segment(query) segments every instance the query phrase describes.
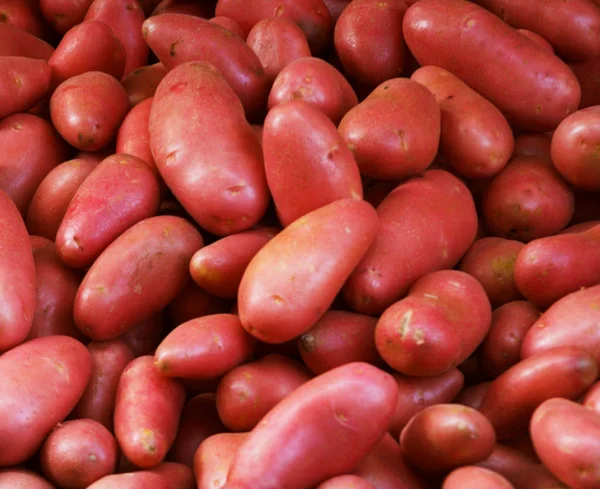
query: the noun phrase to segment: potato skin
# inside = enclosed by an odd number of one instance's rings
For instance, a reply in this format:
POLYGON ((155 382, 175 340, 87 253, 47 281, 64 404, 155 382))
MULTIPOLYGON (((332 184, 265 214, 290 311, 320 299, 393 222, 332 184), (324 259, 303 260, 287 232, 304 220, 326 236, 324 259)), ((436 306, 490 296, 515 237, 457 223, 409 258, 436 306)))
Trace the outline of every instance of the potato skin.
POLYGON ((376 489, 373 485, 365 479, 359 476, 350 474, 348 475, 343 475, 331 478, 324 482, 318 485, 316 489, 345 489, 349 488, 356 489, 376 489))
POLYGON ((136 105, 128 112, 121 125, 117 134, 115 153, 123 153, 135 156, 144 161, 158 176, 159 174, 152 153, 150 145, 149 126, 150 113, 153 101, 153 97, 149 97, 136 105))
POLYGON ((203 240, 197 230, 186 220, 173 216, 157 216, 143 220, 130 228, 109 245, 96 260, 84 278, 77 293, 74 306, 74 315, 77 326, 89 337, 98 341, 115 338, 137 323, 150 317, 168 305, 184 287, 188 280, 188 264, 194 252, 202 246, 203 240))
POLYGON ((0 96, 3 102, 0 112, 0 119, 12 114, 20 112, 26 112, 38 103, 46 93, 50 84, 50 78, 53 71, 45 60, 13 56, 0 56, 0 96))
POLYGON ((26 0, 16 3, 9 0, 0 0, 0 14, 3 18, 3 21, 12 25, 20 28, 43 40, 48 35, 48 30, 40 11, 39 6, 39 1, 31 0, 26 0))
POLYGON ((0 472, 0 489, 56 489, 49 482, 39 475, 26 469, 19 468, 1 469, 0 472))
POLYGON ((54 52, 54 48, 46 42, 32 34, 16 26, 4 22, 0 24, 0 56, 15 56, 47 60, 48 61, 54 52))
POLYGON ((435 65, 450 71, 501 110, 511 124, 536 132, 541 132, 554 129, 565 116, 577 110, 581 93, 577 80, 566 64, 557 57, 545 51, 490 12, 472 3, 462 0, 422 0, 410 7, 404 17, 403 26, 405 41, 420 65, 435 65), (497 66, 502 66, 503 75, 498 77, 497 66), (482 63, 482 60, 494 60, 490 63, 482 63))
POLYGON ((181 464, 169 462, 164 462, 150 470, 137 470, 133 472, 115 474, 106 476, 88 487, 88 489, 145 489, 149 488, 156 489, 195 489, 193 484, 194 480, 193 474, 189 468, 181 464))
POLYGON ((233 305, 232 301, 218 298, 198 286, 193 282, 189 282, 185 287, 173 300, 169 306, 169 317, 174 327, 196 318, 208 315, 231 312, 233 305))
POLYGON ((130 328, 124 333, 117 338, 124 341, 134 354, 137 357, 153 353, 164 336, 164 326, 163 312, 160 311, 151 317, 136 324, 130 328))
POLYGON ((129 103, 131 108, 146 99, 154 96, 157 86, 167 73, 165 66, 159 62, 154 64, 141 67, 133 71, 128 75, 123 78, 121 82, 128 95, 129 103))
POLYGON ((506 478, 499 474, 490 470, 481 467, 471 466, 466 466, 453 470, 443 481, 442 489, 515 489, 506 478))
POLYGON ((283 343, 305 333, 323 315, 333 302, 348 277, 370 246, 377 232, 378 221, 376 212, 367 202, 354 199, 344 199, 329 204, 307 214, 290 225, 270 241, 255 255, 245 272, 240 285, 238 297, 239 314, 243 327, 254 336, 266 343, 283 343))
POLYGON ((209 437, 201 443, 196 452, 194 458, 193 467, 198 489, 220 489, 225 486, 230 467, 237 452, 244 441, 247 437, 248 433, 221 433, 209 437))
POLYGON ((537 133, 531 134, 526 133, 518 135, 515 139, 515 144, 513 153, 513 157, 522 156, 533 156, 551 161, 551 137, 546 133, 537 133))
POLYGON ((552 54, 555 54, 555 51, 551 43, 543 37, 535 32, 525 29, 517 29, 517 31, 535 43, 540 48, 552 54))
POLYGON ((478 410, 488 389, 491 384, 490 380, 471 385, 461 390, 454 400, 454 403, 461 404, 478 410))

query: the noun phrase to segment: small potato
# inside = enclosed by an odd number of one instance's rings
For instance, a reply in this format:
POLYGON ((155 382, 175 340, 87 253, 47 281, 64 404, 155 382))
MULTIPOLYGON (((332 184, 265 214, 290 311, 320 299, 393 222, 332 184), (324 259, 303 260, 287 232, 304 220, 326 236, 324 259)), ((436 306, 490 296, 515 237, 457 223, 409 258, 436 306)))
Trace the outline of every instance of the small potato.
POLYGON ((137 357, 145 355, 153 354, 164 336, 164 323, 162 311, 160 311, 149 318, 134 325, 117 338, 124 341, 134 354, 137 357))
POLYGON ((169 306, 169 316, 174 327, 178 326, 190 320, 209 315, 230 312, 233 305, 231 301, 218 298, 207 292, 194 283, 189 283, 173 300, 169 306))
POLYGON ((372 484, 365 479, 359 476, 355 475, 343 475, 334 477, 318 485, 316 489, 350 489, 348 488, 357 489, 377 489, 372 484))
MULTIPOLYGON (((493 451, 489 457, 477 464, 477 466, 491 470, 501 475, 514 484, 520 475, 536 465, 539 461, 535 456, 531 456, 524 454, 517 450, 501 443, 497 443, 493 451)), ((515 489, 527 489, 527 487, 519 487, 515 489)))
POLYGON ((209 437, 200 444, 195 454, 193 465, 196 482, 198 489, 220 489, 224 487, 226 483, 228 474, 233 460, 236 455, 239 448, 247 437, 247 433, 221 433, 209 437))
POLYGON ((453 470, 443 481, 442 489, 515 489, 511 483, 504 477, 490 470, 484 468, 473 466, 466 466, 453 470))
POLYGON ((426 408, 413 417, 401 433, 400 440, 403 453, 416 466, 429 471, 447 470, 463 465, 473 464, 486 459, 493 451, 496 440, 494 429, 486 418, 476 410, 464 406, 453 404, 439 404, 426 408))
POLYGON ((40 102, 49 88, 52 69, 45 60, 13 56, 0 56, 0 98, 3 102, 0 108, 0 119, 12 114, 20 112, 26 112, 40 102))
POLYGON ((165 75, 167 70, 161 62, 155 64, 138 68, 122 79, 122 84, 128 95, 129 103, 132 108, 143 100, 154 96, 157 86, 165 75))
POLYGON ((49 44, 41 39, 23 29, 5 22, 0 22, 0 56, 14 56, 41 59, 48 61, 55 49, 49 44))
POLYGON ((45 479, 39 475, 26 469, 18 468, 14 468, 10 469, 4 469, 0 470, 0 489, 55 489, 54 486, 45 479))
POLYGON ((41 11, 46 20, 55 31, 61 34, 65 33, 70 29, 83 21, 86 13, 93 0, 39 0, 41 11))
POLYGON ((57 426, 44 442, 40 454, 42 470, 47 477, 63 489, 84 489, 100 478, 113 473, 116 467, 118 448, 115 438, 104 426, 95 421, 87 419, 80 419, 66 422, 57 426))

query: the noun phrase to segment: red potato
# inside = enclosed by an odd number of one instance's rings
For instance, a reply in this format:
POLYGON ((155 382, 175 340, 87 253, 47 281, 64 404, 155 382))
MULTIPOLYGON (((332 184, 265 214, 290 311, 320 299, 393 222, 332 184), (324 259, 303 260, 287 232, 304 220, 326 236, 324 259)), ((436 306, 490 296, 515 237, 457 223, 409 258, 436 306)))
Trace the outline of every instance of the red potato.
POLYGON ((379 314, 406 294, 413 283, 426 274, 436 270, 454 267, 473 242, 477 231, 477 216, 472 196, 466 186, 454 176, 442 170, 430 170, 419 177, 413 178, 395 188, 377 208, 380 224, 378 235, 367 253, 351 275, 344 288, 344 296, 349 305, 356 311, 368 314, 379 314), (419 235, 419 240, 411 238, 419 235))
MULTIPOLYGON (((238 98, 225 79, 211 64, 191 62, 179 66, 169 72, 158 87, 151 109, 149 127, 152 153, 162 177, 177 199, 198 224, 213 234, 221 236, 243 231, 258 223, 265 213, 269 199, 260 144, 244 115, 243 108, 238 98), (182 108, 186 111, 188 117, 181 117, 182 108), (215 157, 220 163, 215 166, 215 157)), ((156 17, 162 19, 167 14, 156 17)))
POLYGON ((481 467, 473 466, 466 466, 453 470, 443 481, 442 489, 515 489, 511 483, 506 478, 499 474, 490 470, 481 467))
POLYGON ((150 488, 155 489, 195 489, 194 484, 194 478, 193 474, 189 468, 177 463, 165 462, 150 470, 142 470, 131 472, 115 474, 103 477, 86 489, 146 489, 150 488))
POLYGON ((0 56, 13 56, 40 59, 47 61, 52 56, 54 49, 51 45, 39 38, 23 29, 8 23, 0 22, 0 56))
MULTIPOLYGON (((244 38, 244 33, 239 25, 232 19, 228 17, 223 16, 213 17, 209 21, 224 28, 237 35, 244 38)), ((193 3, 189 3, 190 8, 197 8, 198 4, 193 3)))
POLYGON ((507 23, 516 28, 528 29, 542 36, 552 44, 561 57, 572 60, 587 60, 600 56, 600 12, 591 0, 577 0, 566 2, 561 0, 539 1, 517 0, 474 0, 480 5, 498 16, 507 23))
POLYGON ((375 331, 375 340, 378 352, 387 364, 397 371, 406 375, 419 376, 439 375, 462 363, 470 357, 488 332, 491 322, 491 307, 484 289, 475 278, 463 272, 452 270, 442 270, 425 275, 412 286, 407 297, 394 304, 385 311, 379 319, 375 331))
POLYGON ((452 402, 461 390, 464 384, 464 374, 455 368, 437 376, 421 377, 411 377, 399 374, 393 374, 398 386, 399 394, 396 410, 391 422, 389 432, 397 439, 402 430, 414 416, 427 407, 437 404, 443 404, 452 402))
POLYGON ((353 475, 343 475, 334 477, 318 485, 316 489, 346 489, 350 488, 355 489, 376 489, 373 485, 365 479, 359 476, 353 475))
POLYGON ((351 1, 352 0, 324 0, 324 2, 331 15, 334 25, 338 21, 341 14, 351 1))
POLYGON ((61 34, 65 33, 70 29, 82 22, 93 0, 39 0, 41 11, 45 19, 55 31, 61 34))
MULTIPOLYGON (((260 61, 243 39, 224 28, 201 18, 182 14, 164 14, 146 19, 143 25, 144 40, 168 70, 192 61, 212 64, 221 74, 241 101, 247 114, 253 117, 261 110, 267 97, 269 82, 260 61)), ((180 91, 177 96, 182 96, 180 91)))
POLYGON ((303 216, 332 202, 343 199, 362 199, 363 191, 359 169, 351 152, 346 146, 335 126, 321 110, 303 101, 292 101, 278 105, 271 109, 265 120, 263 139, 264 162, 267 181, 276 209, 279 220, 284 228, 303 216))
POLYGON ((67 159, 67 146, 48 121, 33 115, 21 113, 12 115, 0 120, 0 145, 3 149, 0 158, 0 188, 14 201, 22 215, 26 215, 27 209, 39 184, 54 167, 67 159))
POLYGON ((514 486, 515 489, 570 489, 558 479, 542 464, 536 464, 528 467, 514 476, 511 482, 514 486))
POLYGON ((514 239, 525 242, 557 233, 569 223, 574 211, 574 199, 573 192, 555 169, 544 159, 537 157, 523 157, 515 157, 492 181, 485 191, 483 198, 483 216, 486 226, 493 235, 508 239, 514 239))
POLYGON ((517 31, 535 43, 540 48, 552 54, 555 54, 554 48, 550 42, 540 35, 535 32, 525 29, 517 29, 517 31))
POLYGON ((513 438, 525 430, 535 409, 546 400, 556 397, 576 399, 583 394, 594 382, 598 376, 598 367, 593 356, 585 351, 571 346, 563 346, 527 358, 507 370, 494 380, 484 397, 479 411, 486 416, 494 427, 498 439, 508 439, 513 438))
POLYGON ((198 250, 193 256, 190 263, 190 273, 194 281, 207 292, 221 298, 236 298, 239 286, 244 272, 250 262, 257 252, 279 232, 279 228, 269 227, 262 227, 234 234, 218 240, 213 243, 198 250))
POLYGON ((39 1, 31 0, 24 0, 20 2, 15 2, 12 0, 0 0, 0 22, 7 23, 24 30, 37 37, 43 39, 47 33, 47 29, 39 7, 39 1))
POLYGON ((136 324, 130 328, 118 338, 123 340, 129 347, 136 357, 152 354, 161 342, 164 336, 164 330, 163 311, 160 311, 149 318, 136 324))
POLYGON ((79 400, 91 375, 92 364, 90 356, 84 345, 72 338, 64 336, 50 336, 31 340, 3 354, 0 358, 0 369, 3 378, 0 388, 0 430, 5 434, 0 443, 0 466, 13 466, 24 462, 36 452, 56 424, 64 420, 79 400))
POLYGON ((254 25, 263 19, 276 17, 292 21, 301 28, 309 43, 312 51, 315 55, 319 54, 325 47, 330 37, 333 26, 332 18, 323 0, 306 0, 302 2, 296 2, 292 0, 277 1, 273 0, 258 0, 249 5, 243 0, 218 0, 216 8, 216 15, 230 17, 238 23, 247 36, 254 25))
POLYGON ((63 262, 73 268, 88 268, 107 246, 133 225, 156 214, 160 201, 160 188, 154 172, 142 159, 126 154, 116 154, 102 161, 92 172, 79 187, 68 206, 56 236, 56 244, 57 252, 63 262))
POLYGON ((239 449, 232 464, 225 489, 238 489, 250 487, 257 489, 300 489, 313 486, 329 478, 346 473, 354 468, 369 452, 383 436, 391 419, 397 399, 397 386, 390 375, 366 363, 356 362, 332 370, 305 383, 278 403, 246 438, 239 449))
POLYGON ((480 407, 484 397, 492 382, 482 382, 477 384, 472 385, 464 389, 458 394, 454 400, 455 403, 464 405, 472 408, 478 410, 480 407))
POLYGON ((198 489, 222 489, 225 485, 231 464, 239 448, 247 437, 247 433, 220 433, 212 436, 203 441, 195 453, 193 465, 194 472, 198 489))
POLYGON ((55 489, 53 485, 49 483, 46 479, 35 473, 25 469, 18 468, 0 470, 0 489, 55 489))
POLYGON ((125 64, 123 75, 126 76, 134 70, 147 64, 149 50, 142 34, 142 26, 145 16, 141 6, 138 0, 94 0, 87 11, 84 20, 97 20, 105 23, 112 28, 113 33, 121 42, 125 50, 125 64))
POLYGON ((122 372, 129 363, 134 360, 134 354, 126 343, 121 339, 116 339, 103 342, 91 342, 87 345, 92 361, 92 373, 88 384, 71 415, 76 419, 89 419, 97 422, 112 431, 114 410, 117 387, 122 372))
POLYGON ((52 69, 45 60, 13 56, 0 56, 0 97, 3 101, 0 111, 0 119, 12 114, 27 111, 40 102, 46 93, 50 84, 50 78, 52 74, 52 69))
POLYGON ((490 378, 495 378, 503 372, 520 361, 521 345, 526 333, 539 318, 541 314, 537 308, 530 302, 519 300, 502 305, 493 311, 491 326, 479 350, 479 359, 482 371, 490 378))
POLYGON ((64 489, 84 489, 99 479, 114 472, 116 467, 118 448, 115 438, 104 426, 95 421, 87 419, 80 419, 66 422, 58 425, 50 434, 43 444, 40 454, 42 471, 49 479, 64 489))
POLYGON ((566 64, 557 57, 543 50, 491 13, 475 4, 462 0, 421 0, 409 8, 404 18, 403 25, 404 38, 413 55, 421 65, 434 65, 448 70, 501 110, 512 125, 532 131, 553 130, 565 116, 577 110, 580 99, 580 88, 577 80, 566 64), (502 76, 498 76, 497 68, 501 66, 502 76))
POLYGON ((600 461, 600 451, 598 447, 600 436, 600 415, 574 402, 564 399, 551 399, 539 406, 532 417, 530 429, 536 452, 546 467, 559 479, 573 489, 592 489, 598 486, 599 478, 597 468, 600 461))
POLYGON ((119 380, 116 395, 114 417, 114 433, 125 456, 136 466, 142 468, 153 468, 162 462, 176 437, 180 417, 185 401, 185 389, 175 380, 161 375, 154 365, 153 356, 142 356, 134 360, 125 368, 119 380), (140 398, 145 401, 140 404, 140 398))
POLYGON ((207 292, 193 283, 189 283, 173 300, 170 304, 169 309, 169 315, 173 326, 177 326, 183 323, 196 318, 209 315, 230 312, 232 305, 230 301, 218 298, 207 292))
POLYGON ((385 82, 377 87, 366 99, 347 113, 339 124, 339 131, 342 138, 354 154, 362 175, 380 180, 400 180, 423 172, 433 161, 438 149, 440 134, 440 109, 432 93, 421 84, 405 78, 396 78, 385 82))
POLYGON ((600 382, 596 382, 588 391, 585 396, 582 402, 583 405, 599 413, 600 415, 600 382))
POLYGON ((188 264, 194 251, 202 246, 203 240, 196 229, 184 219, 172 216, 158 216, 143 220, 130 228, 109 245, 96 260, 89 270, 78 290, 74 307, 74 315, 77 326, 90 338, 99 341, 117 337, 139 322, 149 318, 167 306, 184 287, 189 279, 188 264))
POLYGON ((321 317, 331 305, 350 274, 369 248, 378 230, 378 221, 376 212, 367 202, 354 199, 344 199, 326 205, 305 215, 287 227, 262 248, 253 258, 245 272, 240 285, 238 297, 239 314, 243 327, 259 340, 268 343, 283 343, 299 336, 309 330, 321 317))
POLYGON ((514 148, 514 139, 511 128, 502 113, 493 105, 457 77, 445 69, 433 66, 425 66, 412 73, 411 79, 427 87, 434 95, 440 107, 441 117, 440 149, 448 166, 462 176, 473 179, 487 178, 499 173, 509 160, 514 148))
POLYGON ((518 478, 519 474, 523 473, 539 462, 535 457, 523 453, 507 445, 497 443, 493 451, 489 457, 477 464, 477 466, 491 470, 500 474, 513 483, 518 478))
POLYGON ((135 70, 122 79, 122 84, 128 95, 130 107, 133 107, 146 99, 154 96, 157 86, 166 74, 166 69, 163 64, 159 62, 152 65, 142 67, 135 70))
POLYGON ((600 105, 600 92, 599 88, 600 74, 600 56, 587 61, 574 62, 570 62, 569 66, 577 78, 581 88, 581 100, 579 108, 582 109, 593 106, 600 105))
POLYGON ((473 464, 486 459, 493 451, 496 440, 493 427, 485 417, 477 411, 471 408, 455 404, 438 404, 426 408, 413 417, 401 433, 400 442, 403 453, 414 465, 428 471, 448 470, 459 466, 473 464))
POLYGON ((243 329, 238 317, 232 314, 217 314, 193 319, 180 325, 167 335, 159 345, 154 356, 156 368, 165 376, 195 379, 206 379, 217 378, 248 359, 253 354, 256 340, 243 329))
POLYGON ((116 146, 116 153, 123 153, 135 156, 143 160, 158 176, 158 170, 151 152, 149 130, 149 123, 150 113, 153 101, 153 97, 149 97, 134 106, 128 113, 124 119, 117 133, 116 146))
POLYGON ((216 393, 216 404, 219 415, 225 426, 231 431, 244 432, 254 429, 268 412, 283 399, 309 380, 309 375, 306 369, 300 364, 286 357, 275 354, 270 354, 254 362, 244 364, 230 371, 222 378, 216 393))
POLYGON ((475 241, 471 247, 463 257, 460 263, 459 268, 477 279, 483 287, 487 294, 493 308, 497 307, 520 298, 520 294, 515 281, 515 264, 518 255, 525 245, 519 241, 493 237, 487 237, 475 241))
POLYGON ((530 134, 526 133, 518 135, 515 139, 515 144, 513 153, 513 157, 522 156, 532 156, 545 159, 551 162, 551 137, 546 133, 540 133, 530 134))

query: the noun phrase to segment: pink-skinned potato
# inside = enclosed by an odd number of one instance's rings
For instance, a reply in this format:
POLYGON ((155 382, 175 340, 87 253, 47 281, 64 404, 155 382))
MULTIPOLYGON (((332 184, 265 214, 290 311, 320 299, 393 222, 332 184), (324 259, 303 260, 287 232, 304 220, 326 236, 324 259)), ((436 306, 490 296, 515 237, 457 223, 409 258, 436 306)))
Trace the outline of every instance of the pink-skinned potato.
POLYGON ((535 32, 525 29, 517 29, 518 32, 526 37, 535 43, 540 48, 552 54, 555 54, 555 51, 551 43, 539 34, 535 32))
POLYGON ((225 486, 230 467, 237 452, 244 441, 247 437, 248 433, 220 433, 209 437, 200 444, 194 456, 193 467, 198 489, 220 489, 225 486))
POLYGON ((124 341, 136 357, 151 354, 152 355, 164 336, 165 323, 162 310, 131 327, 124 333, 118 337, 124 341))
POLYGON ((347 7, 351 0, 324 0, 325 5, 329 11, 333 21, 335 23, 337 22, 343 10, 347 7))
POLYGON ((239 489, 247 487, 258 489, 300 489, 313 486, 328 478, 350 472, 369 452, 385 433, 393 413, 398 394, 396 384, 390 375, 366 363, 355 362, 327 372, 305 383, 278 403, 249 434, 240 447, 231 466, 225 489, 239 489))
POLYGON ((83 21, 86 13, 93 0, 39 0, 41 11, 45 19, 52 28, 57 32, 61 34, 65 33, 70 29, 83 21))
POLYGON ((477 466, 491 470, 503 476, 513 483, 516 477, 538 463, 540 462, 535 455, 525 454, 514 448, 502 443, 497 443, 489 457, 482 461, 477 463, 477 466))
POLYGON ((194 282, 190 282, 185 287, 173 300, 169 306, 169 316, 174 327, 196 318, 213 314, 232 312, 233 302, 229 300, 219 298, 209 293, 200 287, 194 282))
POLYGON ((0 17, 4 23, 8 23, 16 27, 20 28, 43 40, 48 33, 48 31, 45 20, 42 16, 39 6, 39 1, 33 0, 26 0, 19 2, 15 2, 11 0, 0 0, 0 17))
POLYGON ((48 61, 55 49, 48 43, 23 29, 9 23, 0 22, 0 56, 14 56, 40 59, 48 61))
POLYGON ((488 389, 491 384, 491 381, 486 381, 471 385, 461 390, 454 400, 454 403, 461 404, 478 410, 488 389))
POLYGON ((74 307, 75 322, 85 335, 97 341, 115 338, 139 322, 149 318, 167 306, 185 286, 189 279, 188 264, 194 252, 203 245, 202 237, 194 227, 185 219, 173 216, 157 216, 140 221, 122 234, 105 249, 91 266, 77 292, 74 307))
POLYGON ((0 489, 56 489, 53 485, 40 475, 27 469, 19 468, 0 469, 0 489))
POLYGON ((160 201, 160 189, 155 173, 145 161, 129 154, 115 154, 102 161, 92 172, 79 187, 68 206, 56 236, 56 244, 57 252, 63 262, 73 268, 88 268, 105 248, 125 231, 135 224, 156 214, 160 201))
POLYGON ((25 224, 17 208, 8 195, 0 190, 0 226, 3 231, 0 240, 0 275, 2 279, 2 286, 0 290, 0 302, 2 306, 0 310, 0 351, 9 350, 24 342, 31 330, 36 310, 36 272, 32 248, 25 224))
POLYGON ((342 475, 334 477, 318 485, 316 489, 345 489, 349 488, 356 489, 377 489, 372 484, 365 479, 359 476, 351 474, 346 475, 342 475))
MULTIPOLYGON (((209 21, 226 29, 244 39, 244 33, 239 25, 236 21, 228 17, 224 16, 219 16, 208 19, 209 21)), ((188 4, 191 8, 198 8, 198 4, 192 3, 188 4)), ((179 13, 185 13, 184 11, 179 13)))
POLYGON ((371 205, 361 200, 345 199, 333 202, 309 213, 292 223, 264 246, 251 261, 241 281, 238 297, 239 314, 243 326, 251 334, 266 343, 283 343, 299 336, 309 330, 321 317, 331 305, 350 274, 364 255, 374 239, 378 229, 377 214, 371 205))
POLYGON ((153 101, 153 97, 149 97, 135 105, 128 113, 124 119, 118 131, 116 138, 116 153, 123 153, 135 156, 142 160, 158 175, 158 170, 152 154, 150 144, 149 125, 150 113, 153 101))
POLYGON ((0 56, 0 98, 4 101, 0 110, 0 118, 19 112, 26 112, 37 104, 44 96, 49 88, 52 69, 45 60, 14 56, 0 56))
POLYGON ((514 475, 510 481, 516 489, 569 489, 564 483, 557 478, 542 464, 538 463, 527 467, 522 471, 514 475))
POLYGON ((323 112, 306 102, 298 100, 284 103, 271 109, 265 120, 263 138, 264 163, 267 181, 281 224, 285 227, 310 212, 337 200, 354 198, 362 200, 363 192, 359 169, 352 153, 345 144, 335 126, 323 112))
POLYGON ((141 67, 133 71, 122 79, 122 84, 128 95, 130 107, 133 107, 142 101, 146 99, 154 96, 157 86, 165 75, 167 70, 161 62, 141 67))
POLYGON ((243 39, 220 26, 201 18, 182 14, 163 14, 146 19, 143 25, 144 40, 168 70, 192 61, 212 64, 222 75, 241 102, 247 114, 252 117, 258 114, 265 104, 268 92, 269 82, 261 62, 243 39))
POLYGON ((465 466, 453 470, 443 481, 442 489, 515 489, 511 483, 503 476, 491 470, 475 466, 465 466))
POLYGON ((150 488, 155 489, 195 489, 193 472, 189 469, 190 468, 178 463, 168 462, 164 462, 154 468, 149 470, 136 470, 132 472, 119 473, 106 476, 92 484, 86 489, 146 489, 150 488))
POLYGON ((161 82, 156 92, 152 105, 149 124, 151 149, 159 172, 174 195, 196 222, 213 234, 221 236, 246 230, 258 223, 265 213, 269 199, 268 189, 265 176, 261 146, 250 124, 246 121, 243 108, 237 96, 217 69, 211 65, 199 62, 190 62, 179 66, 170 71, 161 82), (188 117, 182 118, 181 111, 184 107, 188 117), (213 163, 218 156, 219 164, 213 163))
POLYGON ((256 340, 244 330, 238 317, 232 314, 216 314, 193 319, 178 326, 165 337, 158 347, 154 356, 156 367, 164 376, 194 379, 206 379, 217 378, 248 359, 254 351, 256 340))
POLYGON ((73 338, 64 336, 52 336, 33 339, 14 348, 0 357, 0 367, 4 377, 0 390, 0 429, 5 435, 1 443, 0 467, 17 465, 25 461, 35 453, 56 424, 64 420, 79 400, 90 378, 92 365, 89 353, 83 344, 73 338))
POLYGON ((162 375, 155 367, 153 356, 142 356, 130 362, 121 375, 117 388, 114 417, 114 433, 123 453, 135 466, 146 469, 155 467, 162 462, 176 437, 180 416, 184 406, 185 398, 185 388, 175 380, 162 375), (145 400, 140 404, 140 399, 145 400))

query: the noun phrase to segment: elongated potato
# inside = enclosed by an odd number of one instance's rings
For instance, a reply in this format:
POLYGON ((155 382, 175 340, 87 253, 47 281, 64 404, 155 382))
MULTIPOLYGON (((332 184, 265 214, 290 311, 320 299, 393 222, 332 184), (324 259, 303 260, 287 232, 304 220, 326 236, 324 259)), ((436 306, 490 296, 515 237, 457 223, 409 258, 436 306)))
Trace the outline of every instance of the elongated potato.
POLYGON ((173 300, 169 306, 169 316, 174 327, 196 318, 208 315, 231 312, 233 305, 232 301, 221 299, 209 293, 191 281, 173 300))
POLYGON ((52 56, 54 49, 51 45, 25 30, 11 24, 2 22, 0 25, 0 56, 15 56, 47 60, 52 56))
POLYGON ((158 170, 151 151, 149 131, 149 121, 150 113, 153 101, 153 97, 149 97, 136 105, 128 112, 121 125, 117 134, 116 145, 116 153, 123 153, 135 156, 142 160, 158 174, 158 170))
POLYGON ((555 50, 550 42, 540 35, 532 31, 525 29, 517 29, 517 31, 535 43, 539 47, 548 52, 555 55, 555 50))
POLYGON ((52 69, 47 62, 41 59, 37 59, 13 56, 0 56, 0 97, 3 101, 0 111, 0 118, 19 112, 26 112, 37 104, 46 93, 49 87, 52 69))

